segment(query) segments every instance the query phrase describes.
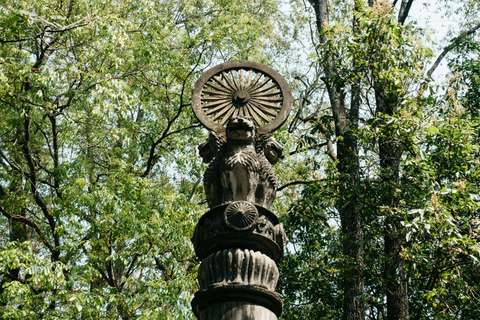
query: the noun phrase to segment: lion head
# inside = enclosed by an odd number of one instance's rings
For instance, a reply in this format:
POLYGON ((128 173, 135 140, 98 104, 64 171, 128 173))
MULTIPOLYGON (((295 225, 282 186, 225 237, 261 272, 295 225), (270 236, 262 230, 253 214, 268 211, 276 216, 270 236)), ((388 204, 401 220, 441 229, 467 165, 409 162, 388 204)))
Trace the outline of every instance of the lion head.
POLYGON ((249 144, 255 142, 256 132, 256 126, 252 118, 246 117, 235 117, 230 119, 227 125, 226 129, 227 143, 236 142, 240 142, 245 144, 249 144))

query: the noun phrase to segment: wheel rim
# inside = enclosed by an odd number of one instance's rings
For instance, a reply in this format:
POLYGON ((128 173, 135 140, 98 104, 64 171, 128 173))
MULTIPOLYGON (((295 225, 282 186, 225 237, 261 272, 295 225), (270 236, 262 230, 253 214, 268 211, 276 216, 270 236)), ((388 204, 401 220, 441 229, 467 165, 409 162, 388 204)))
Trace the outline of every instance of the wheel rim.
POLYGON ((282 125, 288 116, 291 109, 292 99, 290 88, 284 78, 276 71, 262 64, 248 61, 233 61, 218 65, 204 73, 198 80, 195 85, 192 98, 192 107, 197 118, 207 129, 217 132, 224 132, 228 120, 237 116, 250 117, 256 123, 259 133, 272 132, 282 125))

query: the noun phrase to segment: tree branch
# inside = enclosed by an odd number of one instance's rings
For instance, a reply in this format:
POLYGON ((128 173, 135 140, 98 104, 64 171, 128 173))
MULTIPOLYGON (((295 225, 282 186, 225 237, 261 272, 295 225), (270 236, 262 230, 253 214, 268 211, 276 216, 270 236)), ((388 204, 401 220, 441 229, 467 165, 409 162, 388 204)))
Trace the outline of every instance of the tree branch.
POLYGON ((293 151, 290 152, 289 155, 294 155, 298 153, 314 149, 317 149, 324 146, 328 145, 328 142, 323 142, 325 143, 314 144, 316 145, 306 146, 308 147, 298 149, 298 148, 293 151))
POLYGON ((333 161, 337 161, 337 156, 334 150, 333 145, 333 141, 331 138, 330 132, 329 131, 323 123, 320 124, 320 129, 321 129, 327 141, 327 153, 333 161))
POLYGON ((446 55, 458 45, 460 41, 458 40, 465 38, 470 35, 471 35, 477 31, 480 27, 480 23, 465 32, 461 32, 459 36, 453 39, 452 38, 451 44, 445 47, 432 66, 427 72, 427 76, 430 77, 439 65, 446 55))
POLYGON ((25 39, 8 40, 1 40, 0 38, 0 44, 7 43, 14 43, 21 42, 29 40, 30 39, 25 38, 25 39))
POLYGON ((55 261, 59 260, 60 251, 55 249, 60 248, 60 241, 58 233, 56 231, 56 223, 53 217, 49 211, 45 203, 41 197, 37 189, 37 179, 35 171, 35 166, 30 149, 28 145, 30 137, 30 120, 27 114, 25 114, 25 130, 24 141, 22 144, 23 153, 30 171, 29 179, 32 190, 33 196, 36 203, 39 206, 48 222, 54 239, 55 248, 52 248, 52 257, 55 261))
POLYGON ((300 180, 298 181, 293 181, 281 186, 277 189, 277 192, 281 191, 286 188, 295 185, 304 185, 309 184, 314 182, 318 182, 322 180, 314 180, 306 181, 300 180))
POLYGON ((199 65, 202 57, 203 57, 203 51, 199 56, 199 57, 193 68, 189 72, 184 79, 180 96, 180 105, 177 112, 172 119, 168 120, 167 126, 160 137, 155 141, 153 143, 150 148, 149 157, 147 161, 147 166, 144 173, 143 173, 142 177, 148 177, 156 161, 155 156, 155 151, 157 146, 170 134, 169 132, 174 122, 176 121, 183 111, 185 104, 183 104, 183 96, 185 92, 186 83, 187 81, 199 65))
POLYGON ((0 212, 7 218, 13 221, 15 221, 20 222, 29 226, 33 228, 37 233, 42 240, 42 241, 51 251, 55 250, 51 243, 47 240, 43 232, 35 221, 32 220, 20 215, 16 215, 8 211, 0 204, 0 212))
MULTIPOLYGON (((404 24, 405 21, 409 14, 413 1, 414 0, 402 0, 402 1, 398 16, 398 21, 400 24, 404 24)), ((396 4, 396 3, 397 2, 393 3, 396 4)))

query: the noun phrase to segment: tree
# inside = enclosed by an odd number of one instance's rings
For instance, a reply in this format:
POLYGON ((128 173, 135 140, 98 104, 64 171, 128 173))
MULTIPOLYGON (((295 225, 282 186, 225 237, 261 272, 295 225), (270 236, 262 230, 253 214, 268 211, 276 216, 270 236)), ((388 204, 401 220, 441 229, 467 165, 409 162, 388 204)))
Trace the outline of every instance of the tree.
POLYGON ((0 6, 0 60, 0 224, 4 232, 0 238, 0 317, 7 319, 52 319, 60 317, 72 319, 192 319, 189 303, 196 286, 195 275, 197 264, 190 242, 195 220, 205 208, 196 205, 202 198, 200 184, 201 164, 195 157, 195 144, 203 135, 189 107, 190 91, 196 78, 208 66, 227 59, 252 59, 268 61, 267 47, 274 45, 278 38, 273 31, 278 2, 274 1, 111 1, 24 1, 8 0, 0 6), (185 143, 185 136, 192 136, 192 143, 185 143))
POLYGON ((458 11, 465 10, 463 29, 442 50, 431 66, 426 63, 432 52, 419 42, 423 31, 407 21, 413 1, 353 1, 344 3, 311 0, 310 4, 316 28, 311 32, 316 52, 312 56, 317 67, 312 81, 301 80, 305 85, 306 101, 323 101, 313 96, 324 91, 328 97, 327 107, 314 103, 309 112, 302 104, 297 119, 316 141, 324 139, 331 162, 327 167, 324 179, 310 184, 303 190, 303 198, 293 208, 285 223, 293 234, 292 241, 299 248, 286 259, 283 273, 291 276, 284 280, 284 290, 289 295, 288 318, 336 319, 341 312, 344 319, 407 319, 411 316, 416 319, 450 317, 468 314, 455 308, 455 303, 444 297, 443 305, 448 315, 440 315, 435 310, 439 303, 432 308, 423 308, 440 289, 438 270, 450 272, 465 281, 454 289, 472 303, 476 303, 476 285, 459 274, 458 264, 441 264, 450 252, 441 248, 442 238, 451 246, 461 243, 460 250, 470 252, 457 262, 475 270, 478 257, 475 231, 453 234, 462 223, 474 224, 478 201, 464 202, 461 196, 452 200, 442 190, 444 182, 460 193, 458 177, 464 169, 470 174, 463 181, 472 186, 467 193, 473 199, 479 193, 475 183, 477 168, 465 165, 476 161, 478 145, 470 138, 475 125, 471 118, 457 116, 460 100, 452 95, 452 82, 446 96, 436 96, 429 78, 445 56, 459 46, 460 40, 471 37, 479 28, 478 20, 471 15, 478 10, 478 4, 468 3, 458 11), (420 249, 412 240, 412 235, 430 234, 432 224, 438 228, 429 240, 431 247, 420 249), (437 161, 446 150, 453 147, 452 154, 459 153, 457 165, 452 168, 452 160, 437 161), (424 212, 430 210, 432 202, 437 204, 435 217, 430 216, 431 224, 425 221, 424 212), (426 229, 411 224, 416 218, 425 223, 426 229), (455 202, 455 219, 448 218, 455 202), (343 305, 339 311, 338 296, 343 295, 343 305), (339 221, 339 228, 333 227, 334 221, 339 221), (342 243, 341 251, 334 241, 342 243), (419 272, 419 264, 426 268, 419 272), (421 279, 430 279, 428 285, 421 279), (449 173, 440 177, 438 172, 449 173), (422 217, 413 217, 420 212, 422 217))

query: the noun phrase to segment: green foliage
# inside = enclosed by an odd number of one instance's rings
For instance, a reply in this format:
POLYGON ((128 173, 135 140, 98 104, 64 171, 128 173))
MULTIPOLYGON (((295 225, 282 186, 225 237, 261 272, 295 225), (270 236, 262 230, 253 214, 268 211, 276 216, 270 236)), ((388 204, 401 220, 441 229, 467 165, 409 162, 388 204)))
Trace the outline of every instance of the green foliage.
POLYGON ((340 233, 335 222, 336 214, 332 208, 335 196, 331 194, 331 189, 325 187, 334 181, 323 181, 319 183, 313 183, 305 187, 302 193, 302 198, 294 205, 289 215, 284 218, 286 230, 294 230, 289 236, 290 244, 281 266, 280 286, 282 287, 286 305, 283 315, 284 319, 337 319, 341 317, 342 301, 342 293, 340 273, 342 266, 342 252, 340 242, 340 233))
POLYGON ((462 67, 462 72, 465 73, 466 80, 467 90, 464 97, 465 101, 463 103, 467 109, 469 113, 476 115, 478 117, 480 114, 480 71, 480 62, 477 60, 469 60, 471 61, 466 61, 462 67))
MULTIPOLYGON (((273 210, 290 213, 282 217, 291 242, 281 266, 281 288, 285 301, 284 319, 337 319, 341 317, 345 265, 351 262, 343 253, 338 205, 343 201, 356 201, 362 214, 365 291, 368 318, 385 319, 384 242, 392 218, 402 223, 405 241, 401 251, 409 282, 410 315, 416 319, 479 319, 479 273, 480 189, 478 119, 478 40, 460 35, 448 43, 460 48, 451 66, 458 72, 442 93, 422 75, 433 52, 421 44, 422 31, 413 24, 398 25, 386 0, 368 8, 363 1, 334 1, 330 7, 332 22, 318 35, 308 24, 311 16, 303 14, 305 3, 296 1, 284 9, 276 0, 154 1, 28 1, 6 0, 0 7, 0 226, 5 231, 0 238, 0 319, 193 319, 189 304, 196 287, 196 261, 190 242, 194 224, 206 207, 196 204, 202 201, 201 175, 205 167, 195 155, 195 145, 205 137, 188 106, 193 82, 206 69, 224 60, 245 59, 263 62, 280 61, 279 52, 289 54, 284 61, 300 63, 293 70, 284 65, 296 98, 292 120, 274 135, 285 147, 285 159, 276 168, 282 188, 273 210), (360 184, 341 192, 334 144, 346 137, 337 135, 320 66, 329 62, 336 71, 333 81, 345 102, 358 92, 361 102, 358 125, 349 129, 358 144, 360 184), (402 152, 399 180, 386 182, 379 164, 379 144, 392 136, 402 152), (388 115, 378 108, 377 96, 394 103, 398 111, 388 115), (293 24, 277 25, 284 20, 278 9, 291 10, 293 24), (285 35, 299 42, 291 55, 285 35), (304 44, 321 37, 326 41, 307 49, 304 44), (383 201, 387 196, 395 200, 390 206, 383 201)), ((474 26, 478 19, 476 1, 465 1, 465 6, 451 6, 466 15, 464 27, 474 26)), ((346 103, 346 116, 351 117, 352 106, 346 103)))
POLYGON ((203 169, 195 155, 195 146, 204 136, 189 107, 190 92, 197 77, 211 65, 231 59, 269 60, 270 50, 281 38, 275 32, 277 1, 92 1, 24 1, 7 0, 0 7, 0 226, 5 231, 0 238, 0 319, 192 319, 189 303, 196 288, 197 263, 190 240, 196 220, 205 208, 196 204, 204 198, 199 184, 203 169))
MULTIPOLYGON (((352 119, 349 124, 358 146, 360 184, 349 188, 341 188, 338 161, 333 157, 329 160, 321 156, 322 152, 307 153, 305 162, 313 161, 326 167, 312 173, 311 181, 322 175, 322 180, 306 186, 283 221, 291 242, 281 268, 285 308, 284 319, 338 319, 342 317, 343 299, 342 284, 349 275, 344 271, 348 261, 341 246, 343 240, 338 207, 355 201, 362 218, 364 295, 367 319, 387 319, 387 312, 385 267, 390 257, 385 254, 385 236, 398 235, 402 242, 400 255, 406 270, 411 319, 475 319, 479 317, 479 220, 480 207, 478 115, 475 110, 476 62, 467 54, 456 61, 459 74, 450 78, 444 91, 424 76, 427 63, 434 53, 422 45, 423 32, 413 24, 401 25, 397 23, 388 1, 379 1, 370 8, 358 0, 356 10, 344 3, 330 16, 334 22, 323 26, 322 33, 316 36, 325 40, 316 46, 318 53, 311 56, 319 69, 326 65, 335 71, 333 81, 345 104, 346 116, 351 118, 353 95, 357 92, 361 100, 357 127, 352 119), (388 178, 388 171, 380 165, 379 145, 386 142, 400 149, 398 180, 388 178), (393 109, 380 108, 384 102, 393 109)), ((299 127, 308 133, 302 142, 307 145, 315 145, 322 141, 338 142, 346 137, 338 136, 328 102, 318 98, 328 88, 315 80, 326 76, 320 71, 307 80, 305 75, 301 80, 310 95, 305 95, 311 104, 299 127)), ((475 53, 476 41, 471 41, 465 51, 475 53)))
POLYGON ((388 85, 388 87, 382 87, 388 100, 390 96, 400 97, 405 96, 412 88, 417 88, 421 79, 421 74, 425 64, 433 53, 424 47, 419 40, 418 34, 420 30, 411 25, 400 25, 395 19, 389 7, 378 6, 368 7, 354 12, 355 23, 337 24, 324 28, 322 36, 326 38, 325 42, 319 45, 318 63, 325 64, 328 57, 333 51, 335 55, 334 66, 338 73, 335 79, 336 85, 347 93, 347 89, 357 81, 361 80, 362 94, 366 103, 370 107, 367 112, 373 113, 375 109, 374 101, 370 101, 371 95, 375 89, 375 82, 381 82, 388 85))

